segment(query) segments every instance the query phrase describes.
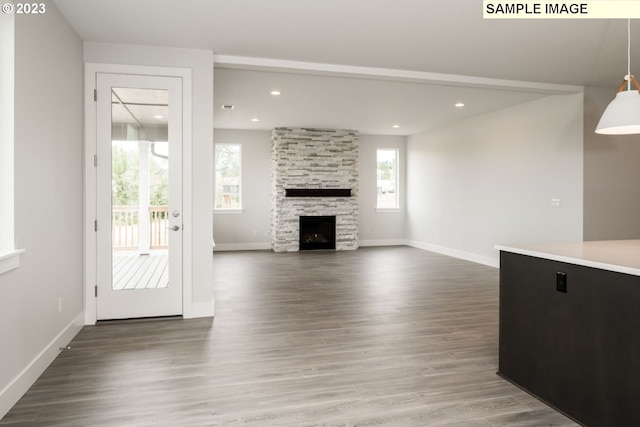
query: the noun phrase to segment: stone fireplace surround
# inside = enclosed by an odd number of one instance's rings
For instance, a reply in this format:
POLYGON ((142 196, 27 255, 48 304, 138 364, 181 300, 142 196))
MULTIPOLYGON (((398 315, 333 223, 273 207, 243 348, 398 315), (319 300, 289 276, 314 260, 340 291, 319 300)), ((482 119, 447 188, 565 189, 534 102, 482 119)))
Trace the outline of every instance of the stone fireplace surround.
POLYGON ((352 250, 358 248, 358 131, 342 130, 278 127, 272 131, 271 164, 271 192, 272 201, 271 216, 271 247, 274 252, 290 252, 299 250, 299 216, 336 216, 336 250, 352 250), (351 196, 286 197, 286 189, 351 189, 351 196))

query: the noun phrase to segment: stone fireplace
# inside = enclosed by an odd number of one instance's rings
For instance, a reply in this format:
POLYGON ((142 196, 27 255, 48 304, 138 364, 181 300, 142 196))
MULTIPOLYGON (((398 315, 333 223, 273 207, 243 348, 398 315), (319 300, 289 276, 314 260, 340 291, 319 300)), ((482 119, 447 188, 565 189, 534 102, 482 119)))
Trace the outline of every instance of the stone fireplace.
POLYGON ((358 135, 357 131, 281 127, 273 130, 271 155, 272 167, 271 191, 272 201, 271 224, 271 247, 276 252, 290 252, 300 250, 301 238, 300 231, 301 217, 335 217, 335 250, 350 250, 358 248, 358 135))

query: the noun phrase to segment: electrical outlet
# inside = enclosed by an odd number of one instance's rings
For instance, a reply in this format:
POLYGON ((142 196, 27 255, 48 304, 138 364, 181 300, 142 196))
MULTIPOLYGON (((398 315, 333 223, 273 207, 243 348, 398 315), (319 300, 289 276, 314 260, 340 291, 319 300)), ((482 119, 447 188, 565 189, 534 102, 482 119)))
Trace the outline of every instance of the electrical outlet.
POLYGON ((551 199, 551 207, 558 208, 561 206, 561 200, 556 198, 552 198, 554 199, 551 199))
POLYGON ((556 290, 559 292, 567 293, 567 274, 564 272, 557 272, 556 275, 556 290))
POLYGON ((64 298, 60 297, 58 299, 58 314, 62 314, 63 310, 63 299, 64 298))

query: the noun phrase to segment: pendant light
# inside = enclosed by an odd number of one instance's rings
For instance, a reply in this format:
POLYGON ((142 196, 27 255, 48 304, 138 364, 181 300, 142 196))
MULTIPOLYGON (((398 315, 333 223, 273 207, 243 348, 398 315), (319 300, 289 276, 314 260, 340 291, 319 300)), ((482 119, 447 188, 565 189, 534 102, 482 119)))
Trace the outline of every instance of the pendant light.
POLYGON ((631 50, 630 46, 631 42, 630 31, 630 18, 627 27, 628 36, 627 67, 627 74, 618 90, 616 96, 610 103, 604 112, 596 128, 596 133, 601 134, 613 135, 634 134, 640 133, 640 85, 630 71, 630 54, 631 50), (631 90, 631 83, 635 85, 635 90, 631 90))

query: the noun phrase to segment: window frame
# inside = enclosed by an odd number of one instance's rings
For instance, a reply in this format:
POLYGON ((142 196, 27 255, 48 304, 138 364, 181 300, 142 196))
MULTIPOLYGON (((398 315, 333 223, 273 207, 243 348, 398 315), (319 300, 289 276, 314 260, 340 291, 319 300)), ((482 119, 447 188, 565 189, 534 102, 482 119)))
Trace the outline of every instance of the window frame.
POLYGON ((390 213, 395 212, 400 212, 401 208, 400 207, 400 148, 390 148, 380 147, 376 149, 376 169, 376 212, 390 213), (378 195, 379 197, 378 188, 378 156, 380 151, 389 151, 394 152, 395 160, 395 186, 394 190, 395 198, 395 207, 380 207, 379 202, 378 195))
POLYGON ((15 140, 14 129, 15 105, 15 15, 11 13, 0 14, 0 85, 3 96, 0 100, 0 275, 19 267, 20 263, 20 254, 24 253, 25 249, 15 249, 15 189, 14 184, 15 180, 14 149, 15 140))
POLYGON ((243 197, 243 186, 242 148, 242 144, 238 143, 228 143, 225 142, 221 143, 215 143, 214 150, 214 173, 216 181, 218 172, 216 163, 218 146, 230 146, 238 148, 238 154, 239 172, 238 176, 239 182, 239 189, 238 194, 240 207, 231 208, 217 207, 217 194, 215 194, 217 190, 217 181, 214 190, 214 214, 241 214, 244 212, 243 197))

